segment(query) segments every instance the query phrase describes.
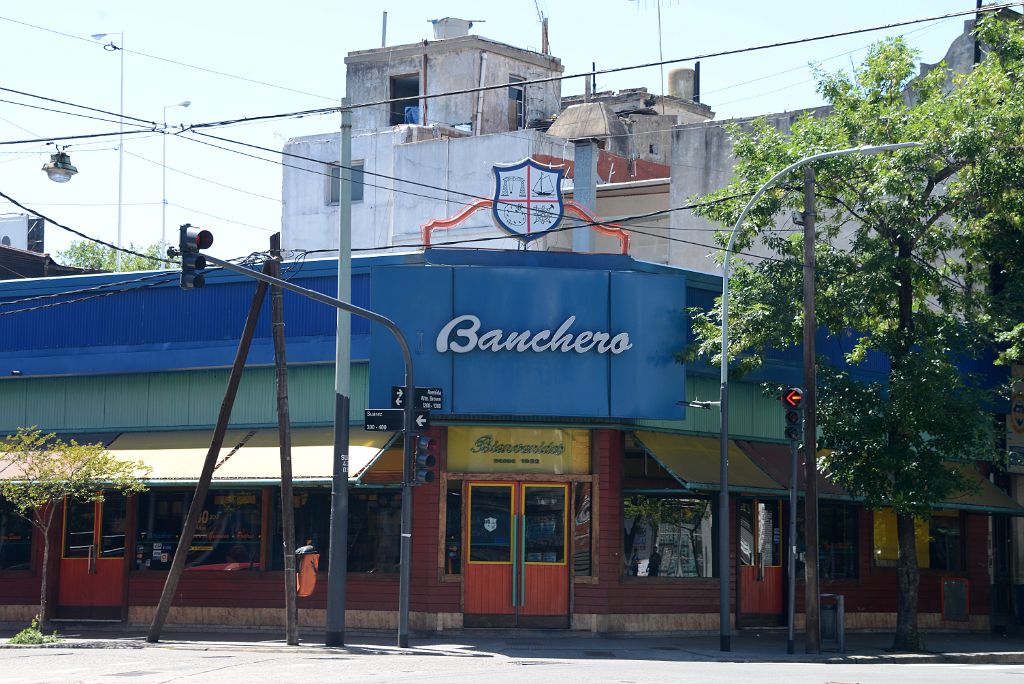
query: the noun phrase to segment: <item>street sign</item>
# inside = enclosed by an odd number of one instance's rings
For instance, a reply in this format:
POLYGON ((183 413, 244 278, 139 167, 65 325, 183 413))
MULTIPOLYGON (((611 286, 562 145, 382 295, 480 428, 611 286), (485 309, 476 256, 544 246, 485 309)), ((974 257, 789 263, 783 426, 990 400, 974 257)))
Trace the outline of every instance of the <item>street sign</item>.
POLYGON ((785 406, 793 408, 799 408, 801 405, 804 397, 804 393, 803 389, 796 387, 789 387, 782 393, 781 400, 785 406))
MULTIPOLYGON (((395 432, 404 430, 404 409, 390 408, 392 409, 364 409, 365 431, 378 431, 395 432)), ((430 427, 430 414, 428 410, 416 409, 413 415, 413 432, 426 432, 430 427)))
POLYGON ((400 409, 365 409, 364 418, 366 431, 387 431, 389 432, 400 431, 404 429, 404 411, 400 409))
MULTIPOLYGON (((432 387, 416 387, 414 394, 414 404, 416 408, 421 409, 437 411, 443 410, 443 392, 442 388, 432 387)), ((393 408, 404 408, 407 399, 405 387, 399 386, 392 386, 391 398, 393 408)))

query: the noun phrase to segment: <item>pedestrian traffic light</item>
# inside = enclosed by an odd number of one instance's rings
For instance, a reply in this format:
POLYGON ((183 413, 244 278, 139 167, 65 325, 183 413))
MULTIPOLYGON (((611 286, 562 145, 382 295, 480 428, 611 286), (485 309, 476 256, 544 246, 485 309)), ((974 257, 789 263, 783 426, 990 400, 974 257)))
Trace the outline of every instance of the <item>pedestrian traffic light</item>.
POLYGON ((206 258, 198 251, 210 247, 213 242, 213 236, 211 232, 185 223, 180 228, 179 250, 181 261, 181 270, 180 285, 182 289, 202 288, 206 281, 201 271, 207 267, 206 258))
POLYGON ((424 484, 433 482, 435 478, 434 468, 437 462, 437 455, 438 443, 436 439, 425 436, 417 436, 415 444, 415 450, 412 467, 413 473, 413 484, 424 484))

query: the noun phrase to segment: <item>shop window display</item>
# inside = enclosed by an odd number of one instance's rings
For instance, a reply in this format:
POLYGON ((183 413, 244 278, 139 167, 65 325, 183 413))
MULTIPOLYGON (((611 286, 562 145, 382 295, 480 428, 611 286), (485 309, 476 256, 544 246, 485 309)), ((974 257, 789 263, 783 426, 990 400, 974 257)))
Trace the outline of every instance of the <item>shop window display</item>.
MULTIPOLYGON (((384 574, 397 572, 400 554, 400 521, 401 493, 396 490, 350 491, 348 495, 348 545, 347 570, 351 573, 384 574)), ((325 489, 295 489, 293 493, 296 547, 312 543, 320 555, 318 567, 321 572, 327 572, 329 557, 331 492, 325 489)), ((273 490, 272 525, 273 533, 267 566, 272 570, 283 570, 283 540, 280 518, 280 489, 273 490)))
MULTIPOLYGON (((186 568, 197 570, 251 571, 260 569, 261 507, 261 490, 210 490, 206 497, 186 563, 186 568)), ((139 496, 139 516, 134 568, 138 570, 169 570, 193 494, 193 490, 160 491, 155 489, 139 496)))
POLYGON ((29 521, 15 513, 13 509, 5 502, 0 501, 0 570, 28 570, 31 566, 31 551, 32 525, 29 521))
POLYGON ((682 577, 689 578, 714 576, 713 567, 713 499, 681 496, 632 494, 624 499, 624 574, 639 577, 682 577))
MULTIPOLYGON (((856 579, 858 575, 858 510, 856 506, 837 502, 819 501, 819 562, 818 567, 819 577, 823 580, 833 580, 856 579)), ((797 575, 801 577, 804 570, 804 509, 801 505, 798 510, 798 554, 796 568, 797 575)))
MULTIPOLYGON (((919 568, 955 572, 963 571, 963 520, 957 511, 935 511, 928 520, 915 519, 915 542, 919 568)), ((892 509, 882 509, 873 512, 873 553, 875 564, 880 567, 896 567, 898 558, 898 543, 896 517, 892 509)))

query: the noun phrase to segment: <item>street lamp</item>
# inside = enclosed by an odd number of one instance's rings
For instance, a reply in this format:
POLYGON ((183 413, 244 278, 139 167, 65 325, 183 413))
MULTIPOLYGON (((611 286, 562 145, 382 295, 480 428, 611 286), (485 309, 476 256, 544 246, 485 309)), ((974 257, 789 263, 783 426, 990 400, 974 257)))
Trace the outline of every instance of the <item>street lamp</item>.
MULTIPOLYGON (((862 146, 825 152, 805 157, 789 165, 769 179, 751 198, 743 209, 732 230, 724 255, 723 264, 721 310, 722 338, 721 342, 720 449, 719 545, 720 591, 720 651, 730 651, 729 594, 729 514, 728 469, 728 312, 730 261, 737 234, 749 212, 760 197, 778 181, 796 169, 809 163, 836 156, 851 154, 872 154, 904 148, 922 146, 917 141, 873 146, 862 146)), ((808 415, 814 411, 813 388, 807 387, 810 394, 807 409, 808 415)), ((812 440, 816 437, 810 434, 807 439, 812 440)))
POLYGON ((161 253, 166 245, 166 205, 167 207, 166 187, 167 127, 167 109, 174 107, 180 107, 187 108, 192 104, 188 99, 181 102, 163 107, 163 140, 162 167, 162 208, 161 253))
POLYGON ((111 41, 103 46, 103 50, 120 52, 120 92, 118 160, 118 199, 117 222, 117 249, 115 255, 115 271, 121 271, 122 223, 123 195, 123 141, 124 119, 124 32, 109 32, 107 33, 95 33, 90 36, 95 40, 103 40, 115 35, 119 37, 121 45, 116 45, 111 41))
POLYGON ((60 183, 66 183, 78 172, 77 168, 71 164, 70 157, 66 152, 58 148, 58 151, 50 156, 50 161, 45 164, 42 168, 47 174, 50 180, 60 183))

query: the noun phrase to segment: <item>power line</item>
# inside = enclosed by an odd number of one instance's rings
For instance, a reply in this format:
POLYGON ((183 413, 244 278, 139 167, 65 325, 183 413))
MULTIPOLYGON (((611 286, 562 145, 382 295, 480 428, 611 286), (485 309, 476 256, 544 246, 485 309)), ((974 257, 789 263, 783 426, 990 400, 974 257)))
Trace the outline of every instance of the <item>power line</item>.
POLYGON ((125 150, 125 154, 172 171, 179 174, 207 183, 237 192, 264 199, 276 202, 281 204, 281 199, 264 195, 232 186, 215 181, 211 179, 189 173, 180 169, 168 166, 144 156, 125 150))
POLYGON ((32 307, 10 311, 4 311, 0 312, 0 317, 46 309, 78 303, 128 292, 134 292, 168 283, 178 278, 177 273, 161 280, 136 287, 102 292, 75 299, 65 300, 51 303, 43 304, 32 307))
MULTIPOLYGON (((339 97, 330 97, 303 91, 279 85, 198 66, 171 59, 127 49, 120 48, 127 53, 200 71, 277 89, 327 100, 338 101, 339 97)), ((96 45, 94 41, 90 39, 6 17, 0 17, 0 20, 6 21, 50 33, 96 45)))
POLYGON ((112 282, 75 290, 64 291, 43 295, 32 296, 14 300, 0 301, 0 306, 9 306, 29 302, 77 295, 105 290, 109 288, 122 286, 159 278, 164 278, 168 275, 164 272, 131 279, 112 282))
POLYGON ((166 260, 116 245, 98 238, 93 237, 73 228, 65 225, 26 206, 0 191, 0 197, 23 210, 49 223, 78 236, 88 241, 99 244, 114 250, 149 260, 164 263, 166 260))
MULTIPOLYGON (((670 65, 764 50, 890 29, 914 24, 947 19, 961 16, 995 12, 1024 4, 1024 2, 1011 2, 985 7, 908 20, 797 39, 701 54, 685 57, 564 75, 538 78, 517 82, 517 86, 537 85, 577 78, 588 78, 639 69, 670 65)), ((352 110, 361 108, 381 106, 403 101, 409 98, 390 98, 370 102, 353 104, 343 107, 320 108, 190 125, 186 130, 220 127, 248 122, 331 114, 347 109, 352 110)), ((507 89, 508 83, 504 83, 429 94, 419 94, 420 99, 431 99, 507 89)))
POLYGON ((211 218, 247 227, 253 228, 271 233, 278 232, 278 230, 246 223, 218 216, 190 208, 176 203, 168 202, 168 205, 176 207, 180 209, 202 215, 211 218))
POLYGON ((0 87, 0 91, 20 95, 58 104, 79 108, 90 111, 128 120, 132 120, 151 127, 159 127, 158 123, 151 121, 108 111, 66 101, 56 99, 40 95, 12 89, 3 87, 0 87))

